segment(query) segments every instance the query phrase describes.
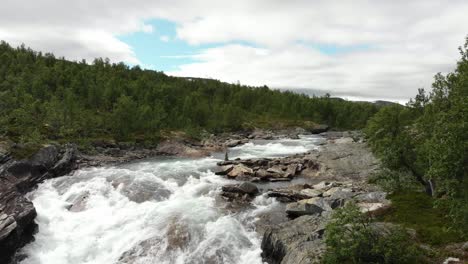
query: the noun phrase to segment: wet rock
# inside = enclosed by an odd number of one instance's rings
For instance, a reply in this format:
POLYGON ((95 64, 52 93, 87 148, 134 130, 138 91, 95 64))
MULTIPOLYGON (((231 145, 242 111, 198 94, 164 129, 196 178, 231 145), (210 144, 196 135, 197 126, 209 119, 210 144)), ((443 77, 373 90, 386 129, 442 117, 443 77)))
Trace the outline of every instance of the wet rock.
POLYGON ((218 171, 215 172, 216 175, 227 175, 234 167, 234 165, 223 165, 225 166, 221 166, 218 171))
POLYGON ((318 215, 306 215, 284 223, 268 228, 264 233, 261 246, 262 250, 262 256, 265 261, 271 264, 294 264, 319 263, 322 255, 325 251, 325 245, 322 239, 326 219, 318 215))
POLYGON ((74 199, 73 199, 71 203, 68 207, 67 209, 72 212, 80 212, 85 210, 86 208, 86 203, 89 195, 87 192, 86 194, 80 195, 74 199))
POLYGON ((39 183, 46 179, 63 175, 70 172, 74 167, 74 159, 75 157, 73 148, 69 145, 60 158, 58 147, 52 146, 46 146, 35 154, 28 160, 10 160, 6 163, 2 165, 0 172, 0 263, 8 263, 11 257, 17 249, 32 240, 36 225, 34 221, 36 215, 36 211, 33 204, 23 195, 30 191, 39 183))
POLYGON ((185 224, 179 221, 173 221, 168 227, 166 231, 167 245, 166 251, 167 250, 171 250, 182 249, 186 248, 189 243, 191 239, 191 236, 189 231, 189 227, 185 224))
POLYGON ((16 188, 13 184, 4 182, 3 183, 0 178, 0 263, 8 263, 16 250, 24 245, 33 239, 33 234, 36 229, 36 225, 33 220, 36 216, 36 211, 32 203, 16 190, 16 188))
POLYGON ((256 185, 248 182, 243 182, 245 183, 240 184, 238 188, 243 192, 251 195, 255 195, 255 194, 259 193, 259 191, 256 185))
POLYGON ((249 194, 247 195, 253 196, 259 193, 259 191, 256 185, 252 183, 248 182, 243 182, 242 184, 236 185, 227 185, 222 187, 222 195, 226 196, 230 196, 231 195, 226 195, 226 193, 245 194, 249 194))

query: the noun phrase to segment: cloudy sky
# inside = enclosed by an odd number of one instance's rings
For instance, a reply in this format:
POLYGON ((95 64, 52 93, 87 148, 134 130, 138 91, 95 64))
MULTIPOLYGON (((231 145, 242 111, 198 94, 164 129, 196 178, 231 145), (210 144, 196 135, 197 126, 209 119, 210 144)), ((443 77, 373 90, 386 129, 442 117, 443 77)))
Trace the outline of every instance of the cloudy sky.
POLYGON ((457 47, 463 44, 468 31, 468 0, 363 1, 359 0, 324 1, 316 0, 239 0, 233 1, 211 0, 80 0, 1 0, 0 17, 0 38, 14 45, 25 44, 36 50, 54 53, 72 60, 91 59, 98 57, 107 57, 116 62, 123 61, 131 65, 139 64, 146 68, 161 70, 171 75, 215 78, 223 81, 254 85, 267 85, 271 87, 318 94, 327 92, 350 99, 384 99, 402 102, 413 96, 420 87, 429 88, 434 73, 452 71, 458 57, 457 47))

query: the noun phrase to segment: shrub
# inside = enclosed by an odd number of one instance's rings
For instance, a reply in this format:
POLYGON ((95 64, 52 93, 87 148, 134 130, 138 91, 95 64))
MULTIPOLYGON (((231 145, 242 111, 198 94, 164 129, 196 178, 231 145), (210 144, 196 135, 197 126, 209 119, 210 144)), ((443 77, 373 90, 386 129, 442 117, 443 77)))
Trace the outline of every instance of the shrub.
POLYGON ((422 263, 422 251, 411 239, 406 230, 400 227, 396 226, 374 223, 370 217, 360 212, 356 205, 349 204, 341 209, 338 209, 333 216, 332 220, 326 227, 326 239, 327 251, 324 257, 324 263, 397 263, 401 264, 408 263, 422 263))

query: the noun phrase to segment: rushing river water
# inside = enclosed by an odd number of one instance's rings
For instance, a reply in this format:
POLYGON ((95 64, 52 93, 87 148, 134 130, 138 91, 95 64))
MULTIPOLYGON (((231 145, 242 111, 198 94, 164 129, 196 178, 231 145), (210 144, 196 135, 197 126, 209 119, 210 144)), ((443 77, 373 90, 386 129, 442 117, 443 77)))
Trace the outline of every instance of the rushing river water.
MULTIPOLYGON (((27 245, 22 251, 27 257, 21 264, 142 263, 262 263, 260 245, 261 237, 255 230, 255 223, 260 215, 272 210, 280 205, 273 199, 258 195, 249 209, 233 212, 227 209, 228 205, 219 195, 221 186, 234 182, 215 175, 212 171, 223 156, 222 152, 210 157, 195 159, 171 158, 157 158, 116 166, 84 169, 76 171, 71 175, 49 180, 39 185, 38 189, 30 195, 38 214, 36 221, 39 226, 39 231, 35 236, 35 241, 27 245)), ((263 139, 230 149, 230 158, 251 158, 284 156, 308 151, 315 148, 321 139, 313 136, 304 136, 296 140, 288 139, 267 141, 263 139)))

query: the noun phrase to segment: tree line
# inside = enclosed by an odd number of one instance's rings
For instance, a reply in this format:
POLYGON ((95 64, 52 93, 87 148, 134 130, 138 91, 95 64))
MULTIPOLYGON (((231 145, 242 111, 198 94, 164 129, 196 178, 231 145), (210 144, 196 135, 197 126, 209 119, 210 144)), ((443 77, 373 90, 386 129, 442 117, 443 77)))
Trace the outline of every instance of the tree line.
POLYGON ((266 87, 254 87, 237 84, 230 84, 211 79, 181 78, 168 76, 161 72, 142 69, 138 66, 130 67, 122 63, 110 63, 108 59, 95 59, 92 63, 68 61, 63 58, 56 58, 53 54, 37 52, 23 46, 15 48, 4 42, 0 42, 0 136, 18 142, 57 140, 73 140, 105 137, 130 141, 134 140, 157 141, 162 131, 182 130, 187 131, 207 131, 213 133, 243 129, 249 123, 254 125, 257 120, 272 124, 286 120, 291 121, 311 121, 316 123, 327 124, 338 129, 355 129, 364 127, 367 121, 378 109, 374 104, 362 102, 361 103, 335 99, 329 96, 311 97, 286 91, 273 90, 266 87))

